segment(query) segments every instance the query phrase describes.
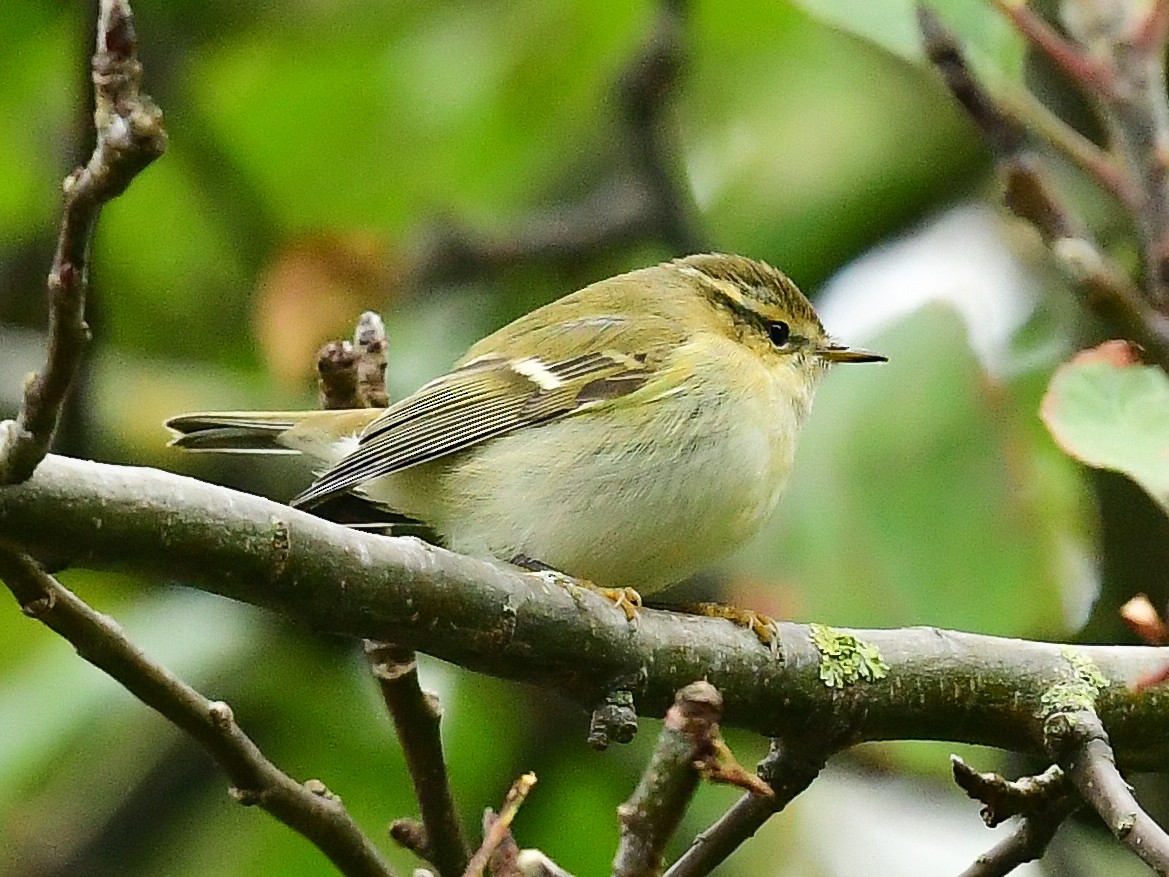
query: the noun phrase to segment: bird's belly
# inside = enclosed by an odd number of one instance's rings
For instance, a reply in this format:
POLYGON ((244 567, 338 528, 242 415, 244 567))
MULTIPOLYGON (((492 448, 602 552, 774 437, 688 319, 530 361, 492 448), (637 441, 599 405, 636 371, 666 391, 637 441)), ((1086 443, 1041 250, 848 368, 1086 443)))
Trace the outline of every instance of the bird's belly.
POLYGON ((792 448, 779 431, 744 428, 744 422, 769 424, 768 418, 719 417, 672 409, 666 423, 628 417, 629 412, 566 419, 498 438, 439 464, 431 464, 391 476, 379 490, 391 506, 422 519, 442 533, 452 551, 506 559, 524 554, 566 573, 602 585, 635 587, 646 594, 694 573, 753 537, 774 507, 790 467, 792 448))

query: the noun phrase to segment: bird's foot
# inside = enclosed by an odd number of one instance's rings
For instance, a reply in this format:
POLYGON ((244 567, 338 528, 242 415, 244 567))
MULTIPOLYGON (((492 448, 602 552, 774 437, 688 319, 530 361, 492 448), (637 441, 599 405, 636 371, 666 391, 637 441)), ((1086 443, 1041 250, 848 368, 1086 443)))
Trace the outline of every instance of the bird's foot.
POLYGON ((565 587, 578 587, 593 591, 605 597, 624 612, 627 621, 634 622, 638 617, 638 613, 643 604, 640 594, 633 588, 612 588, 600 586, 590 581, 574 577, 559 571, 536 559, 523 555, 518 555, 512 559, 511 563, 544 580, 565 587))
POLYGON ((665 606, 669 610, 682 612, 687 614, 726 619, 753 632, 763 645, 769 648, 773 657, 779 658, 780 636, 778 621, 766 615, 749 609, 712 602, 693 603, 665 606))

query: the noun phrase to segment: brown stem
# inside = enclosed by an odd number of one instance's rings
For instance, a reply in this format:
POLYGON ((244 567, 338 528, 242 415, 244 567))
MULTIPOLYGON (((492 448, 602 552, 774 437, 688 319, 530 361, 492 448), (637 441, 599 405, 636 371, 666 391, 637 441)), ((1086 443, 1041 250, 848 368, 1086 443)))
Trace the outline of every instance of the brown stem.
POLYGON ((398 734, 421 812, 425 843, 419 853, 437 869, 441 877, 459 877, 467 867, 469 851, 452 795, 443 752, 440 730, 441 708, 434 694, 423 691, 419 683, 416 653, 410 650, 366 640, 366 655, 398 734))
POLYGON ((501 844, 511 836, 510 827, 520 807, 536 783, 536 775, 530 772, 518 778, 509 791, 498 817, 493 820, 485 819, 490 824, 482 844, 472 857, 465 870, 464 877, 481 877, 489 862, 501 844))
POLYGON ((714 687, 705 682, 695 682, 681 689, 666 716, 656 747, 636 789, 628 800, 618 808, 620 840, 612 871, 613 877, 648 877, 660 874, 665 845, 676 830, 701 778, 695 763, 707 758, 713 750, 722 708, 722 698, 714 687))
POLYGON ((978 773, 957 756, 950 756, 956 783, 972 798, 983 802, 982 817, 988 827, 994 827, 1014 816, 1023 817, 1017 829, 974 862, 960 877, 996 877, 1007 874, 1021 864, 1038 859, 1043 855, 1061 824, 1082 803, 1059 766, 1053 766, 1042 774, 1011 781, 995 773, 978 773))
POLYGON ((138 60, 132 14, 127 0, 101 0, 93 67, 95 107, 96 146, 87 164, 74 170, 64 181, 64 203, 56 251, 48 277, 49 341, 45 367, 26 381, 23 400, 17 421, 0 424, 0 485, 26 481, 49 450, 68 393, 89 339, 85 310, 91 238, 102 206, 125 190, 136 175, 163 152, 167 143, 160 110, 140 89, 142 69, 138 60))
POLYGON ((789 802, 805 790, 821 772, 828 754, 836 747, 825 746, 826 740, 810 740, 794 745, 775 738, 768 754, 758 767, 758 774, 774 792, 771 797, 754 794, 746 794, 709 828, 697 835, 689 848, 665 873, 665 877, 700 877, 710 873, 758 830, 770 817, 783 810, 789 802))
POLYGON ((1118 81, 1118 72, 1111 60, 1101 60, 1093 58, 1062 36, 1024 2, 1016 0, 993 0, 994 4, 1014 25, 1017 30, 1085 91, 1115 100, 1121 87, 1118 81))

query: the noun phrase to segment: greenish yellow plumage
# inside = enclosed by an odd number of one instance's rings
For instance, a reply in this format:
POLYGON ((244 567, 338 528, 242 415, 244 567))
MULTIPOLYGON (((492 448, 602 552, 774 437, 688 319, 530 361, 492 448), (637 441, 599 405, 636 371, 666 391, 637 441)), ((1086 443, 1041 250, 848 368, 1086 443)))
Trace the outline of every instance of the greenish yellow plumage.
POLYGON ((330 466, 293 504, 309 507, 347 489, 432 526, 456 552, 507 559, 523 554, 576 577, 650 593, 697 570, 752 537, 774 507, 790 471, 796 438, 820 376, 831 361, 871 361, 882 357, 831 344, 811 306, 789 279, 768 265, 735 256, 702 254, 601 281, 525 315, 475 344, 450 372, 385 410, 184 415, 169 422, 179 446, 211 450, 290 450, 308 453, 330 466))

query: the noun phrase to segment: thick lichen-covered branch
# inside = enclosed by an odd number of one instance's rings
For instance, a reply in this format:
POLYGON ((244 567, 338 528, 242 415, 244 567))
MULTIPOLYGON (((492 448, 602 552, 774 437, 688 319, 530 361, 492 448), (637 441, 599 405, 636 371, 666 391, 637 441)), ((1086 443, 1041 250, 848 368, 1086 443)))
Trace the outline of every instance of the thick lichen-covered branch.
MULTIPOLYGON (((387 538, 345 528, 270 501, 156 470, 114 466, 50 456, 26 484, 0 488, 0 542, 23 549, 52 564, 135 570, 179 581, 277 611, 312 627, 414 647, 466 667, 555 689, 591 710, 615 685, 640 680, 633 696, 641 714, 662 716, 681 686, 704 677, 725 697, 723 723, 778 737, 805 738, 810 731, 844 746, 877 739, 948 739, 1046 755, 1040 711, 1042 695, 1068 678, 1068 661, 1061 646, 929 629, 850 632, 878 654, 888 669, 884 678, 860 679, 845 688, 829 687, 821 677, 822 658, 806 625, 780 624, 781 654, 779 661, 749 632, 726 621, 645 609, 634 626, 603 597, 544 581, 506 566, 463 557, 409 538, 387 538)), ((1160 768, 1169 756, 1169 737, 1162 733, 1169 695, 1163 686, 1135 692, 1127 684, 1164 665, 1168 650, 1151 646, 1077 648, 1109 683, 1096 692, 1095 705, 1123 765, 1160 768)))

